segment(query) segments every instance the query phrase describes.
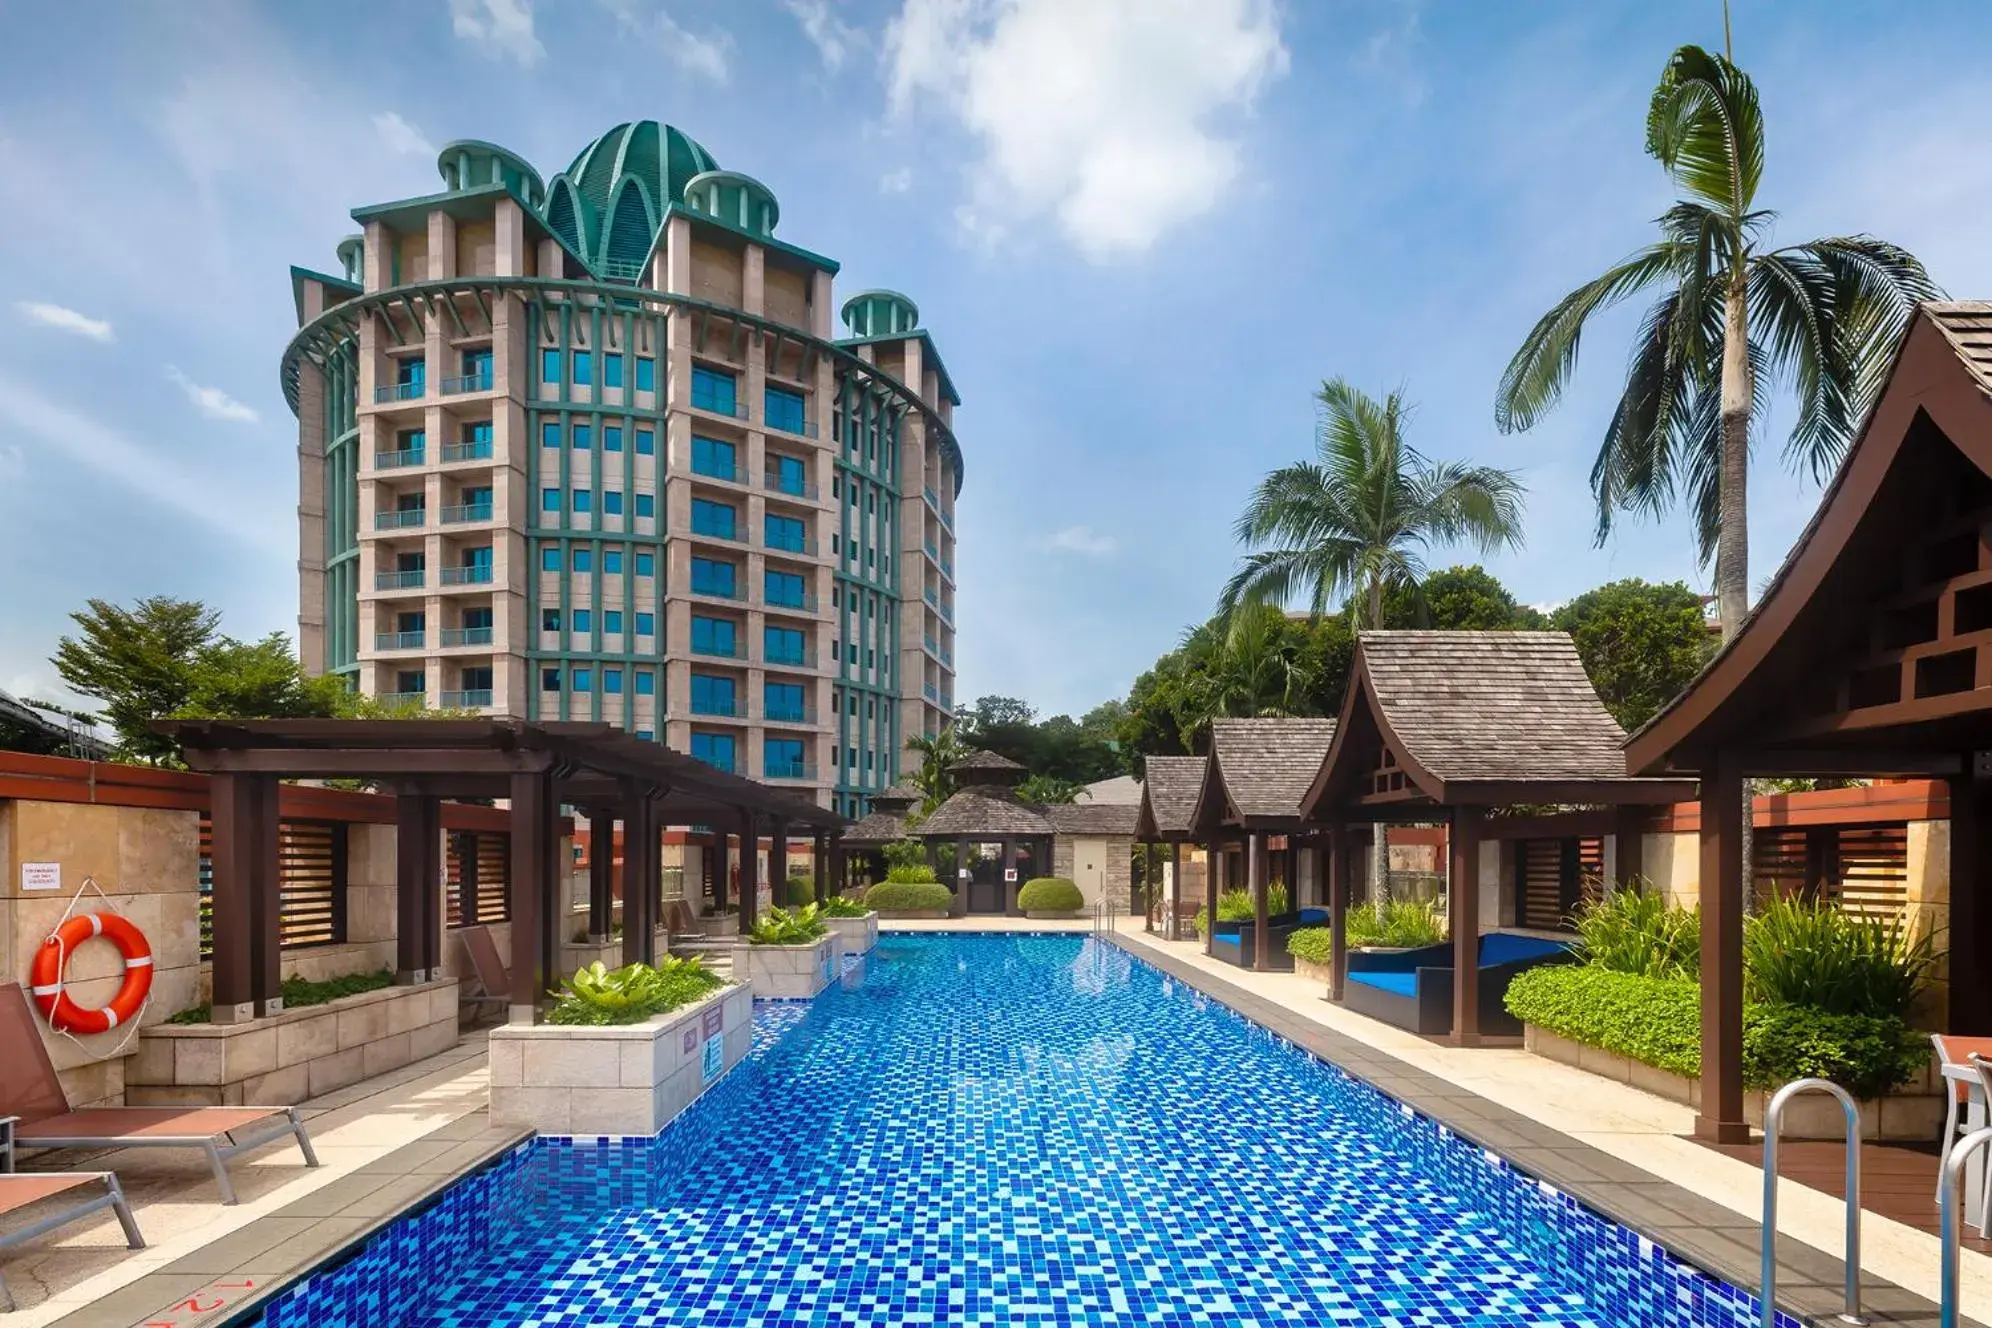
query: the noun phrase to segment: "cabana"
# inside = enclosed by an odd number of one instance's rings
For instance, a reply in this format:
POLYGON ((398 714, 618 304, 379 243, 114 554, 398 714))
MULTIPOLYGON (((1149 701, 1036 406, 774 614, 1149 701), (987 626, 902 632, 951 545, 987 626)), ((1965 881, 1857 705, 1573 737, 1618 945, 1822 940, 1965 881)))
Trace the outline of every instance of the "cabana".
POLYGON ((1021 881, 1031 876, 1050 874, 1055 828, 1040 811, 1017 800, 1016 787, 1028 774, 1024 767, 995 753, 976 750, 949 768, 958 790, 920 823, 913 835, 927 844, 931 857, 952 846, 953 913, 958 916, 969 913, 1021 915, 1016 900, 1021 881))
MULTIPOLYGON (((1206 756, 1154 756, 1145 757, 1135 836, 1144 846, 1167 844, 1170 855, 1170 896, 1165 903, 1163 931, 1164 939, 1177 940, 1183 924, 1183 844, 1195 842, 1194 815, 1205 772, 1206 756)), ((1216 862, 1206 859, 1206 877, 1215 871, 1216 862)))
MULTIPOLYGON (((212 774, 213 1020, 230 1024, 281 1011, 277 782, 297 778, 365 778, 397 796, 397 981, 419 984, 441 975, 441 802, 445 799, 505 799, 509 802, 511 915, 510 1014, 514 1022, 530 1023, 556 972, 560 945, 558 831, 563 803, 587 812, 595 844, 612 845, 622 820, 625 962, 655 961, 655 930, 662 913, 659 830, 666 824, 738 825, 741 842, 740 908, 743 928, 752 924, 758 899, 758 839, 764 822, 773 834, 773 863, 783 863, 791 828, 816 835, 818 874, 844 818, 809 801, 726 772, 604 723, 410 719, 406 720, 198 720, 157 722, 153 727, 175 738, 189 767, 212 774)), ((591 873, 591 931, 607 934, 613 902, 612 853, 600 852, 591 873)))
POLYGON ((1462 1046, 1479 1042, 1483 1024, 1501 1025, 1500 997, 1517 966, 1556 958, 1561 945, 1522 946, 1511 940, 1482 939, 1481 842, 1503 832, 1487 815, 1492 809, 1576 806, 1608 809, 1618 826, 1620 876, 1637 875, 1638 818, 1643 809, 1693 796, 1690 780, 1628 778, 1620 746, 1625 734, 1598 699, 1568 634, 1555 632, 1465 631, 1373 631, 1360 633, 1344 704, 1332 745, 1302 803, 1307 820, 1329 828, 1331 998, 1423 1033, 1447 1032, 1462 1046), (1448 822, 1447 910, 1452 933, 1450 951, 1368 962, 1352 973, 1345 940, 1351 861, 1342 828, 1353 824, 1435 820, 1448 822), (1450 1018, 1438 1018, 1444 1002, 1433 994, 1449 985, 1450 1018))
POLYGON ((896 785, 869 797, 870 809, 864 817, 845 830, 841 838, 842 851, 835 874, 839 892, 850 887, 850 864, 853 857, 873 861, 880 867, 874 879, 883 880, 883 850, 889 845, 909 837, 908 817, 912 807, 922 799, 918 792, 896 785))
POLYGON ((1217 920, 1219 872, 1206 875, 1206 953, 1258 970, 1292 966, 1285 949, 1285 934, 1306 920, 1299 911, 1298 850, 1294 841, 1303 828, 1302 806, 1313 775, 1320 769, 1336 733, 1336 720, 1313 718, 1214 719, 1210 752, 1192 819, 1197 835, 1209 844, 1213 864, 1221 857, 1225 840, 1244 841, 1247 884, 1253 895, 1254 917, 1248 922, 1221 927, 1217 920), (1277 916, 1268 913, 1268 837, 1277 834, 1289 838, 1285 874, 1289 892, 1289 911, 1277 916))
POLYGON ((1702 1068, 1697 1134, 1719 1142, 1744 1142, 1742 1047, 1743 784, 1750 777, 1938 776, 1949 781, 1948 983, 1939 1032, 1992 1035, 1992 984, 1983 979, 1992 954, 1992 510, 1992 303, 1928 303, 1911 319, 1876 407, 1760 604, 1692 686, 1625 743, 1625 770, 1640 774, 1691 775, 1701 781, 1702 1068))

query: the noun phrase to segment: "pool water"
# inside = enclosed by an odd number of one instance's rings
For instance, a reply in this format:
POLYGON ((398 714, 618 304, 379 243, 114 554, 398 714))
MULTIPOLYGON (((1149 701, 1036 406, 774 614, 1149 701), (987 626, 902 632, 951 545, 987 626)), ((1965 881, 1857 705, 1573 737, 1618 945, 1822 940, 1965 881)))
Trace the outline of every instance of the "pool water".
POLYGON ((1353 1079, 1307 1056, 1109 944, 1067 936, 884 937, 866 970, 810 1003, 762 1004, 750 1057, 655 1141, 538 1140, 373 1241, 359 1258, 308 1283, 268 1310, 267 1327, 620 1328, 630 1325, 1166 1325, 1199 1328, 1284 1324, 1348 1328, 1574 1328, 1753 1323, 1752 1298, 1706 1278, 1353 1079))

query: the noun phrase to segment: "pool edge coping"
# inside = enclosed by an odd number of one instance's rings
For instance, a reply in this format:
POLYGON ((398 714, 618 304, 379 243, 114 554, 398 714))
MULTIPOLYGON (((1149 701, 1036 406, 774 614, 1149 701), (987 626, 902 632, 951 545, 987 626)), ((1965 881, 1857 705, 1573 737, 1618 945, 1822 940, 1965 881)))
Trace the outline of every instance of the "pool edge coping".
MULTIPOLYGON (((1541 1122, 1338 1031, 1310 1021, 1284 1005, 1196 967, 1167 952, 1104 931, 1095 938, 1222 1005, 1230 1013, 1503 1159, 1517 1172, 1561 1191, 1608 1221, 1636 1233, 1703 1274, 1754 1294, 1760 1279, 1760 1223, 1541 1122)), ((1838 1328, 1844 1260, 1789 1235, 1779 1236, 1778 1309, 1804 1323, 1838 1328)), ((1875 1327, 1935 1324, 1939 1307, 1918 1294, 1862 1269, 1863 1311, 1875 1327)), ((1980 1321, 1959 1315, 1962 1328, 1987 1328, 1980 1321)))

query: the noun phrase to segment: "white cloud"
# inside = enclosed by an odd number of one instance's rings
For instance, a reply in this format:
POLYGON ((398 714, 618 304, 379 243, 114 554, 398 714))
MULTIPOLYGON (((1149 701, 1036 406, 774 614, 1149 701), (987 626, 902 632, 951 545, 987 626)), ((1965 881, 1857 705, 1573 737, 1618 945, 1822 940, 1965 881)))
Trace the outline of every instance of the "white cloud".
POLYGON ((723 85, 729 81, 731 55, 734 45, 731 34, 722 29, 714 29, 707 35, 696 34, 675 20, 669 11, 660 6, 648 6, 641 0, 601 0, 622 30, 632 36, 649 41, 684 73, 723 85))
POLYGON ((17 445, 0 445, 0 479, 12 483, 17 482, 25 478, 27 471, 26 456, 22 448, 17 445))
POLYGON ((905 194, 911 189, 913 178, 911 168, 901 167, 882 176, 879 183, 880 192, 888 194, 905 194))
POLYGON ((532 67, 546 52, 535 33, 532 0, 449 0, 454 34, 470 42, 492 58, 510 58, 523 67, 532 67))
POLYGON ((1096 557, 1110 555, 1118 549, 1117 538, 1083 525, 1072 525, 1046 536, 1039 542, 1042 548, 1055 553, 1068 553, 1096 557))
POLYGON ((253 424, 259 422, 259 415, 253 408, 236 400, 218 388, 203 386, 194 382, 176 367, 168 366, 167 377, 181 389, 193 405, 206 417, 223 421, 253 424))
POLYGON ((1147 251, 1168 227, 1214 208, 1240 171, 1239 143, 1220 129, 1220 121, 1250 112, 1262 90, 1289 65, 1273 0, 1097 0, 1082 6, 1063 0, 905 0, 884 39, 891 108, 903 117, 926 99, 941 105, 982 142, 983 156, 972 167, 964 220, 975 235, 998 240, 1006 221, 1052 215, 1073 243, 1095 261, 1147 251))
POLYGON ((289 547, 296 531, 288 516, 264 529, 244 515, 271 507, 228 492, 212 469, 187 466, 167 456, 149 442, 142 445, 107 425, 52 401, 18 382, 0 375, 0 418, 47 448, 148 499, 192 517, 243 542, 280 550, 289 547))
POLYGON ((829 0, 784 0, 784 6, 798 21, 807 37, 817 49, 826 69, 833 71, 840 69, 849 55, 864 43, 863 33, 836 17, 829 0))
POLYGON ((48 327, 78 335, 102 343, 112 343, 115 339, 114 330, 110 321, 91 318, 73 309, 50 303, 22 301, 16 303, 16 308, 24 318, 48 327))
POLYGON ((396 112, 389 111, 373 114, 372 122, 388 150, 397 155, 433 156, 436 151, 434 145, 413 125, 396 112))

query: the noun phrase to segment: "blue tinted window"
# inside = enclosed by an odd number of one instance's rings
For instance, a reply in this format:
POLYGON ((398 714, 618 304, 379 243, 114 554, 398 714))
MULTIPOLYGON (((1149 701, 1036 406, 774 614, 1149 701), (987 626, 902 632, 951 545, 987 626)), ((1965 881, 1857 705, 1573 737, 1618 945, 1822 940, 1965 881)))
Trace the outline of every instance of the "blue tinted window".
POLYGON ((735 769, 735 741, 731 734, 696 733, 691 734, 691 755, 719 769, 730 771, 735 769))
POLYGON ((654 441, 654 431, 646 429, 638 429, 635 434, 635 452, 640 455, 653 455, 655 450, 654 441))
POLYGON ((558 547, 549 546, 542 549, 541 565, 543 571, 559 571, 562 564, 561 553, 558 547))
POLYGON ((806 775, 802 742, 799 738, 764 738, 763 764, 766 776, 778 778, 800 778, 806 775))
POLYGON ((635 692, 639 695, 650 695, 655 693, 655 675, 646 669, 635 674, 635 692))
POLYGON ((624 356, 613 352, 605 355, 603 363, 603 386, 610 388, 622 388, 624 356))
POLYGON ((769 626, 764 629, 764 657, 768 662, 782 664, 799 665, 805 662, 804 634, 802 630, 769 626))
POLYGON ((648 552, 638 552, 635 557, 635 573, 639 576, 653 576, 655 569, 655 555, 648 552))
POLYGON ((618 610, 604 610, 602 614, 602 629, 605 634, 620 634, 623 629, 623 612, 618 610))
POLYGON ((584 489, 576 489, 572 495, 572 510, 578 514, 587 514, 592 512, 593 504, 593 495, 591 491, 584 489))
POLYGON ((603 573, 614 574, 621 574, 624 569, 624 555, 622 549, 612 548, 603 551, 603 573))
POLYGON ((577 350, 572 353, 572 381, 577 385, 591 385, 593 381, 591 351, 577 350))
POLYGON ((769 427, 797 434, 804 434, 807 428, 805 399, 801 394, 769 385, 764 391, 764 413, 769 427))
POLYGON ((801 608, 806 606, 806 585, 803 575, 770 570, 764 573, 764 595, 768 604, 786 607, 801 608))
POLYGON ((572 446, 578 450, 590 450, 592 443, 592 431, 591 426, 577 423, 572 426, 571 432, 572 446))
POLYGON ((623 493, 619 490, 607 490, 602 494, 603 506, 604 515, 621 515, 623 511, 623 493))
POLYGON ((542 490, 542 510, 546 512, 559 512, 561 508, 561 491, 556 488, 547 488, 542 490))
POLYGON ((623 449, 623 431, 620 426, 610 425, 603 428, 603 451, 613 453, 620 453, 623 449))
POLYGON ((691 503, 691 528, 694 533, 727 539, 736 538, 736 509, 732 505, 694 498, 691 503))
POLYGON ((636 389, 642 391, 655 391, 655 360, 651 358, 639 357, 636 362, 635 383, 636 389))
POLYGON ((697 714, 720 715, 733 715, 737 713, 736 684, 734 678, 693 673, 690 680, 690 696, 692 712, 697 714))
POLYGON ((654 614, 646 612, 639 612, 634 615, 635 619, 635 634, 641 637, 654 636, 654 614))
POLYGON ((691 561, 691 584, 693 593, 731 597, 736 595, 736 569, 733 563, 694 556, 691 561))
POLYGON ((691 618, 692 648, 695 653, 734 656, 737 651, 736 624, 729 620, 709 618, 695 615, 691 618))
POLYGON ((794 495, 804 495, 807 491, 805 465, 799 458, 770 455, 769 460, 769 471, 772 487, 782 492, 794 495))
POLYGON ((556 692, 560 690, 561 680, 560 670, 556 668, 544 668, 542 674, 542 687, 544 691, 556 692))
POLYGON ((560 444, 560 427, 556 421, 544 421, 541 427, 541 446, 549 448, 557 448, 560 444))
POLYGON ((767 718, 780 721, 802 722, 806 719, 804 689, 801 684, 768 682, 764 688, 764 707, 767 718))
POLYGON ((571 672, 571 689, 579 694, 592 691, 592 671, 586 667, 574 667, 571 672))
POLYGON ((541 380, 546 384, 557 384, 561 378, 561 357, 558 349, 543 349, 542 356, 541 380))
POLYGON ((635 496, 634 505, 634 515, 640 518, 650 518, 655 516, 655 495, 640 493, 635 496))
POLYGON ((729 416, 737 416, 736 393, 736 380, 734 375, 696 366, 692 370, 691 403, 694 407, 729 416))
POLYGON ((804 522, 796 518, 780 516, 771 513, 764 516, 764 541, 768 547, 791 552, 803 552, 807 543, 804 522))
POLYGON ((578 608, 571 611, 572 630, 577 633, 588 633, 592 627, 592 615, 590 609, 578 608))
POLYGON ((696 436, 692 440, 692 470, 696 474, 729 480, 738 480, 737 449, 733 443, 696 436))
POLYGON ((592 550, 587 548, 577 548, 572 552, 571 563, 572 570, 577 573, 592 572, 593 560, 592 550))
POLYGON ((604 668, 603 673, 603 689, 606 694, 621 694, 623 690, 623 671, 618 668, 604 668))

